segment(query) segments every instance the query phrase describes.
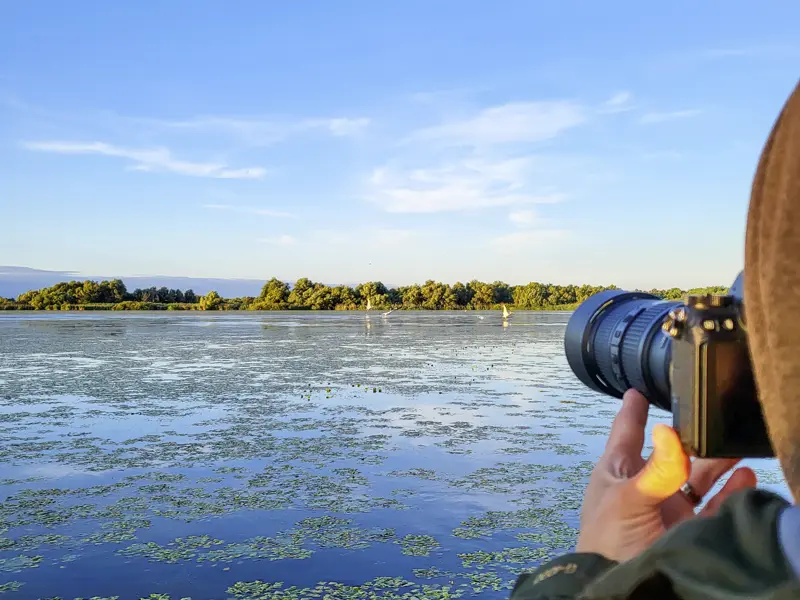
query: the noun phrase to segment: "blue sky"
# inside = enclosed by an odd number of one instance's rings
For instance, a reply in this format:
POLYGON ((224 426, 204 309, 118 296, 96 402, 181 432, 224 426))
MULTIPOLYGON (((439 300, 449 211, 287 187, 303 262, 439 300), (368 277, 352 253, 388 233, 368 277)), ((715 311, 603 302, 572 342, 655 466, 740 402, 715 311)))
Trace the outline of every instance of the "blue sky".
POLYGON ((50 2, 6 3, 0 12, 0 264, 111 275, 149 274, 293 279, 304 276, 328 282, 380 279, 393 285, 433 279, 573 282, 642 287, 728 283, 741 266, 749 187, 761 146, 798 75, 800 6, 797 2, 672 2, 666 9, 639 2, 429 1, 197 2, 50 2))

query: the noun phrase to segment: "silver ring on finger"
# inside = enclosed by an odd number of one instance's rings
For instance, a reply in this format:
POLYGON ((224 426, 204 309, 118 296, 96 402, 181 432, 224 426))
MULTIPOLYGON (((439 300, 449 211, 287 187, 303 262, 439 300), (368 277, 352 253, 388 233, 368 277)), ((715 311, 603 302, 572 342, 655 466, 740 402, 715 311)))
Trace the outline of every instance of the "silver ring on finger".
POLYGON ((682 495, 694 506, 697 506, 702 503, 703 498, 697 493, 691 484, 688 481, 682 485, 679 490, 682 495))

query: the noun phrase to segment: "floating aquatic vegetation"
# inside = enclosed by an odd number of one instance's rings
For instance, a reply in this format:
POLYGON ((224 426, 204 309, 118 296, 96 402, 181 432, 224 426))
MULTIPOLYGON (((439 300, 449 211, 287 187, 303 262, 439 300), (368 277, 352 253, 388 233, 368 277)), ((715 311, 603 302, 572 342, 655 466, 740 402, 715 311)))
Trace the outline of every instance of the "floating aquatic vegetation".
POLYGON ((563 522, 555 522, 549 524, 547 528, 543 531, 537 532, 525 532, 516 534, 516 538, 522 542, 540 544, 552 548, 562 548, 566 545, 571 545, 572 541, 576 540, 579 532, 578 530, 563 522))
POLYGON ((427 579, 446 578, 451 579, 457 576, 455 573, 448 571, 444 571, 435 566, 423 569, 414 569, 413 572, 414 576, 421 579, 427 579))
POLYGON ((258 560, 267 560, 271 561, 291 559, 296 560, 309 558, 313 554, 312 550, 302 547, 303 537, 294 533, 272 537, 258 536, 239 543, 228 544, 221 548, 209 551, 198 556, 197 560, 201 562, 219 563, 232 562, 243 559, 258 560))
MULTIPOLYGON (((487 566, 501 566, 508 569, 510 562, 514 565, 525 564, 537 564, 553 557, 553 551, 546 548, 534 548, 527 546, 522 547, 504 548, 502 550, 490 552, 482 551, 478 551, 470 553, 461 553, 457 555, 462 561, 463 567, 469 567, 478 566, 478 568, 483 568, 487 566)), ((510 568, 516 569, 518 567, 514 566, 510 568)))
POLYGON ((763 484, 780 485, 786 485, 786 480, 782 472, 773 470, 771 471, 764 469, 756 469, 755 472, 756 472, 759 483, 763 484))
MULTIPOLYGON (((21 585, 38 563, 48 569, 49 593, 66 597, 57 568, 68 567, 73 577, 88 570, 119 574, 153 560, 166 575, 191 567, 197 588, 184 591, 198 600, 227 596, 294 600, 450 598, 505 593, 518 573, 573 545, 582 492, 615 410, 566 376, 560 327, 508 328, 500 339, 493 328, 404 327, 400 317, 389 327, 376 323, 369 338, 350 328, 347 314, 319 321, 320 327, 259 326, 273 316, 138 317, 65 322, 49 318, 34 324, 0 320, 0 329, 15 325, 14 336, 0 330, 0 375, 4 410, 0 452, 0 564, 18 571, 21 585), (305 571, 360 584, 359 573, 341 572, 340 555, 373 562, 372 552, 390 574, 355 586, 305 580, 305 571), (279 580, 291 560, 303 560, 293 586, 216 578, 237 564, 258 560, 266 581, 279 580), (460 573, 442 567, 460 553, 460 573), (437 537, 415 533, 430 523, 437 537), (102 343, 109 327, 114 329, 113 345, 102 343)), ((149 600, 168 600, 157 588, 149 600)), ((293 314, 298 322, 319 317, 293 314)), ((143 583, 135 597, 152 591, 143 583)))
POLYGON ((393 471, 388 474, 389 476, 398 477, 412 477, 421 479, 434 481, 440 479, 440 478, 434 470, 422 468, 415 468, 402 471, 393 471))
POLYGON ((215 539, 205 535, 203 536, 190 536, 186 538, 177 538, 166 546, 162 546, 154 542, 150 542, 132 545, 117 551, 117 554, 125 556, 143 556, 154 562, 174 563, 196 557, 199 549, 206 549, 216 545, 225 544, 222 540, 215 539))
MULTIPOLYGON (((489 538, 495 533, 501 531, 523 529, 533 529, 549 531, 557 531, 566 534, 568 530, 561 518, 561 511, 554 508, 544 507, 535 507, 511 511, 490 511, 480 517, 472 517, 461 523, 460 527, 455 528, 452 533, 456 537, 467 539, 489 538)), ((569 544, 570 539, 564 538, 564 542, 569 544)))
POLYGON ((461 478, 450 481, 450 485, 472 491, 481 491, 495 493, 508 493, 521 488, 536 487, 538 482, 546 478, 549 474, 562 472, 566 469, 559 465, 549 465, 502 462, 489 467, 480 468, 473 472, 461 478))
POLYGON ((591 474, 595 466, 593 462, 589 461, 582 461, 571 464, 569 469, 564 469, 562 474, 556 480, 560 482, 583 485, 591 474))
POLYGON ((290 535, 297 535, 302 541, 309 540, 323 548, 336 548, 359 549, 367 548, 373 543, 387 542, 395 538, 395 529, 387 528, 363 529, 348 527, 353 521, 327 516, 314 518, 307 518, 297 523, 298 530, 289 532, 290 535))
POLYGON ((11 558, 0 559, 0 572, 18 573, 26 569, 35 568, 41 564, 42 556, 31 556, 19 555, 11 558))
POLYGON ((469 581, 473 591, 479 593, 487 589, 495 591, 500 591, 504 589, 509 589, 512 587, 513 579, 510 581, 504 581, 496 572, 479 572, 475 573, 469 573, 465 575, 469 581))
POLYGON ((394 530, 385 528, 365 529, 349 526, 353 521, 330 516, 306 518, 296 524, 296 528, 279 533, 272 537, 257 536, 238 542, 229 543, 206 536, 190 536, 186 538, 177 538, 165 545, 152 542, 133 544, 116 552, 121 556, 142 556, 153 562, 175 563, 192 560, 216 564, 236 561, 244 559, 255 560, 269 560, 302 559, 309 558, 315 550, 304 545, 311 544, 320 548, 341 548, 355 550, 367 548, 373 543, 381 543, 393 540, 395 536, 394 530))
POLYGON ((431 552, 435 551, 441 547, 440 543, 436 539, 429 535, 419 534, 410 534, 397 541, 402 547, 402 553, 411 556, 429 556, 431 552))
MULTIPOLYGON (((44 546, 57 547, 62 547, 74 544, 75 542, 72 537, 58 534, 41 534, 39 535, 24 535, 12 541, 12 545, 6 547, 10 549, 13 545, 13 551, 32 552, 44 546)), ((2 543, 0 543, 0 549, 4 549, 2 543)))
POLYGON ((0 584, 0 593, 14 592, 19 590, 24 584, 24 582, 16 581, 11 581, 6 583, 0 584))
POLYGON ((9 486, 20 485, 28 483, 33 483, 45 480, 45 477, 28 477, 30 478, 18 479, 14 479, 10 478, 0 479, 0 487, 5 487, 9 486))
POLYGON ((226 590, 235 600, 308 600, 322 598, 346 600, 355 600, 364 598, 373 599, 411 600, 423 598, 430 600, 448 600, 461 597, 466 589, 455 589, 450 586, 436 585, 421 585, 401 578, 379 577, 358 586, 352 586, 334 582, 323 582, 313 587, 307 588, 290 587, 285 588, 282 582, 267 583, 262 581, 238 582, 226 590))

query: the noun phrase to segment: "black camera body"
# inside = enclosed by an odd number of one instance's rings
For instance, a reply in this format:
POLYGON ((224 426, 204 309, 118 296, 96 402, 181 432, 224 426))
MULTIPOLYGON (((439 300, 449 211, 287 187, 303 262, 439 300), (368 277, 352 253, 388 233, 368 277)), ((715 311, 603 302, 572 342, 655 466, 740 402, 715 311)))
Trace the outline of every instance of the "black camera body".
POLYGON ((570 367, 580 380, 594 390, 620 398, 627 389, 636 388, 655 406, 673 413, 673 424, 688 455, 710 458, 766 458, 774 455, 758 400, 748 347, 742 290, 743 278, 741 273, 727 295, 694 295, 682 302, 666 301, 647 293, 610 290, 595 294, 580 305, 570 319, 565 336, 565 351, 570 367))
POLYGON ((673 424, 687 452, 698 457, 729 458, 774 456, 758 399, 750 359, 746 330, 739 299, 732 295, 697 295, 688 297, 683 305, 672 309, 661 327, 672 342, 670 369, 671 401, 673 424))

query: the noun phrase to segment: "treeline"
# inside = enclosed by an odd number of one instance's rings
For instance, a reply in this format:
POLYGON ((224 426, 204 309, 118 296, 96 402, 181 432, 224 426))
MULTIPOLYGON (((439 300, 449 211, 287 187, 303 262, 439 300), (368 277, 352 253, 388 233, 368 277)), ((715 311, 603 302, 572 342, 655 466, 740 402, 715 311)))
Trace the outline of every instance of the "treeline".
MULTIPOLYGON (((130 293, 120 279, 106 281, 75 281, 59 283, 51 287, 26 292, 15 299, 0 299, 0 309, 11 310, 364 310, 369 303, 377 309, 440 310, 476 310, 493 309, 504 303, 518 310, 570 310, 598 291, 618 288, 614 286, 558 285, 533 282, 523 285, 511 286, 499 281, 488 283, 476 281, 451 285, 430 280, 421 285, 388 288, 380 282, 369 282, 354 286, 329 286, 301 277, 293 286, 274 278, 265 283, 259 296, 225 299, 214 290, 200 297, 191 290, 160 288, 136 289, 130 293)), ((677 300, 689 293, 724 293, 727 288, 719 286, 686 290, 675 288, 660 290, 654 289, 649 292, 663 299, 677 300)))

